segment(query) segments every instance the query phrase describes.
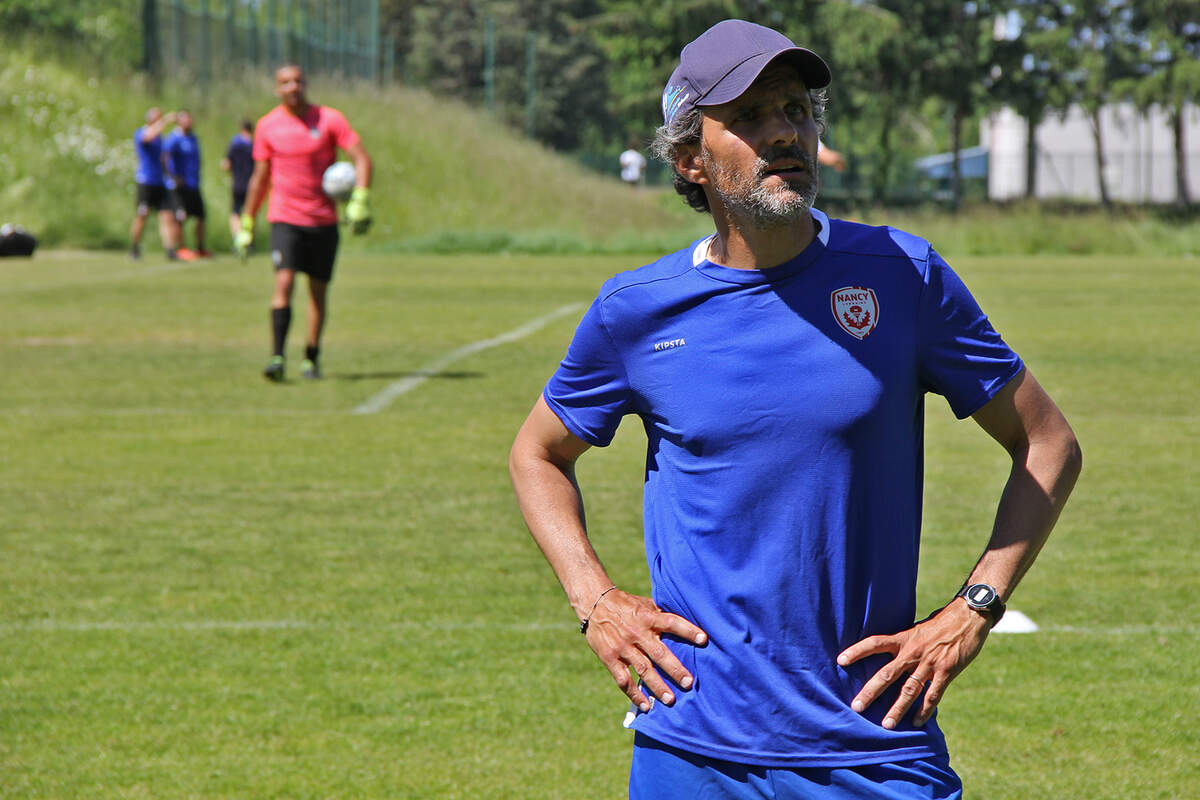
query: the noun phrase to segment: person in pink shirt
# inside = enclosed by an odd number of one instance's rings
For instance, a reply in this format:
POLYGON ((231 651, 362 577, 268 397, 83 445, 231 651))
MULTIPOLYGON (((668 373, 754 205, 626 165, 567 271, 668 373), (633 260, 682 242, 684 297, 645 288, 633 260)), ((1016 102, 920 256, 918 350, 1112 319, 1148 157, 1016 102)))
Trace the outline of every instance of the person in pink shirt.
POLYGON ((271 224, 270 244, 275 270, 275 281, 271 304, 273 355, 263 374, 269 381, 285 380, 285 343, 291 320, 291 297, 296 272, 307 273, 310 299, 307 323, 307 343, 301 371, 305 378, 319 378, 320 339, 326 315, 328 286, 332 276, 339 239, 337 207, 321 188, 323 172, 334 162, 339 148, 349 156, 356 169, 356 186, 346 206, 346 216, 355 234, 365 233, 371 222, 369 195, 373 164, 359 137, 341 113, 335 109, 310 103, 305 95, 306 81, 302 67, 287 63, 275 72, 275 93, 282 103, 257 121, 253 141, 254 170, 249 183, 240 229, 234 245, 243 256, 254 241, 255 217, 269 190, 267 219, 271 224))

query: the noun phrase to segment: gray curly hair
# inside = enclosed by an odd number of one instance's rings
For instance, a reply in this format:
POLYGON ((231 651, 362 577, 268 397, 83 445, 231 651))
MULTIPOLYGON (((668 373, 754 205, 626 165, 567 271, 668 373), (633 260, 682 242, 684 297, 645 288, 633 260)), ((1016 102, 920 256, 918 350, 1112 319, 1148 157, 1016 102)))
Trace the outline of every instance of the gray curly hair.
MULTIPOLYGON (((711 213, 710 207, 702 186, 688 181, 675 168, 675 160, 681 149, 698 145, 701 141, 702 111, 698 106, 678 116, 669 123, 658 128, 650 147, 652 154, 660 160, 671 166, 675 191, 683 197, 689 206, 698 212, 711 213)), ((824 135, 826 128, 824 114, 827 101, 827 92, 825 88, 809 90, 813 117, 819 135, 824 135)))

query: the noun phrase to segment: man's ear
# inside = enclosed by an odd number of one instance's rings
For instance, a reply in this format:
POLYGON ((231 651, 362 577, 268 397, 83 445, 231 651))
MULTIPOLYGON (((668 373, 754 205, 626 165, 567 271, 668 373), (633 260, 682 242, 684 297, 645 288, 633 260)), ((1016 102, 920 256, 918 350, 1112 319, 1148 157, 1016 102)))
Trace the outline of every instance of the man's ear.
POLYGON ((679 147, 674 164, 675 168, 682 177, 689 182, 702 185, 708 183, 708 176, 700 154, 700 144, 679 147))

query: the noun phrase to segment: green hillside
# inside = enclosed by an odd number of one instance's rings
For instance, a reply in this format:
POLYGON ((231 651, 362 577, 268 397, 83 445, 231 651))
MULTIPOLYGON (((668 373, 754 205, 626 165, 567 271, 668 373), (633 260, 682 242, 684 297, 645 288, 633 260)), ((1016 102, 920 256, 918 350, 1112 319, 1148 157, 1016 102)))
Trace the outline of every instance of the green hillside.
MULTIPOLYGON (((360 251, 662 253, 711 230, 711 218, 691 212, 670 189, 629 190, 615 178, 591 172, 572 159, 532 142, 478 109, 419 90, 396 87, 383 90, 341 86, 318 78, 309 86, 311 100, 343 109, 362 135, 376 163, 375 198, 376 225, 368 237, 347 237, 347 247, 360 251)), ((154 90, 143 76, 103 63, 88 63, 85 52, 0 39, 0 222, 20 222, 38 236, 43 246, 125 249, 133 207, 133 133, 150 105, 192 110, 204 152, 204 189, 211 220, 211 246, 219 251, 228 248, 229 178, 218 166, 225 147, 242 117, 256 118, 274 105, 270 72, 248 73, 241 82, 209 86, 168 84, 154 90)), ((1195 256, 1200 250, 1200 232, 1193 215, 1123 207, 1114 212, 1033 204, 999 207, 981 205, 954 216, 934 206, 918 209, 831 206, 822 199, 821 208, 873 224, 890 224, 920 233, 946 254, 1102 254, 1195 256)), ((156 246, 156 225, 147 226, 147 248, 156 246)))
MULTIPOLYGON (((527 140, 478 110, 417 90, 349 88, 316 79, 308 87, 311 100, 341 108, 361 134, 376 163, 374 202, 377 224, 371 235, 354 246, 378 249, 503 249, 506 243, 528 250, 580 249, 599 250, 659 249, 659 242, 678 242, 682 228, 702 230, 706 221, 683 208, 673 193, 651 190, 632 192, 616 179, 590 172, 571 160, 527 140)), ((124 248, 133 207, 133 133, 150 105, 191 109, 204 152, 204 189, 215 247, 224 249, 228 242, 229 181, 218 165, 226 144, 243 116, 256 118, 274 105, 270 74, 251 74, 235 85, 151 87, 137 74, 103 74, 61 52, 52 57, 28 45, 0 48, 0 220, 22 223, 49 246, 124 248)))

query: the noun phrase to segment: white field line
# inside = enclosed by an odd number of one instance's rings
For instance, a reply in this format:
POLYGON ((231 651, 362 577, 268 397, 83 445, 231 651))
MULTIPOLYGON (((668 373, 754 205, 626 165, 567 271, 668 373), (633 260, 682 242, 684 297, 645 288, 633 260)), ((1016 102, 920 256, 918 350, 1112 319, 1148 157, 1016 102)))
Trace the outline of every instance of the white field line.
POLYGON ((211 262, 198 260, 192 262, 168 261, 160 265, 105 274, 93 274, 81 280, 68 280, 49 282, 41 284, 28 284, 5 287, 0 285, 0 294, 55 290, 151 276, 197 268, 203 266, 211 266, 211 262))
POLYGON ((170 622, 138 621, 109 621, 75 622, 60 620, 42 620, 23 623, 0 623, 0 633, 119 632, 123 633, 147 631, 226 631, 239 632, 310 630, 382 631, 389 630, 457 630, 490 629, 531 632, 564 630, 579 626, 568 623, 531 623, 451 622, 432 620, 400 622, 364 623, 329 621, 282 620, 203 620, 170 622))
MULTIPOLYGON (((0 623, 0 634, 30 633, 113 632, 127 633, 145 631, 231 631, 344 630, 348 631, 457 630, 491 629, 521 632, 559 631, 579 627, 573 623, 501 623, 489 621, 456 622, 432 619, 400 622, 368 622, 285 619, 241 620, 145 621, 73 621, 50 619, 25 622, 0 623)), ((1200 625, 1147 625, 1091 626, 1041 625, 1038 633, 1069 634, 1092 636, 1182 635, 1200 636, 1200 625)))
POLYGON ((382 410, 398 397, 415 388, 430 378, 435 376, 451 364, 463 358, 487 349, 519 340, 535 332, 553 320, 577 311, 584 306, 580 302, 563 306, 549 313, 532 320, 510 331, 491 338, 473 342, 441 356, 422 367, 412 374, 391 384, 377 394, 354 409, 354 414, 366 414, 375 413, 382 410))

